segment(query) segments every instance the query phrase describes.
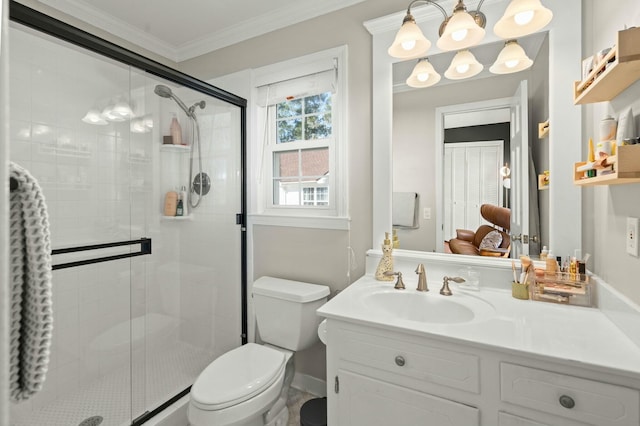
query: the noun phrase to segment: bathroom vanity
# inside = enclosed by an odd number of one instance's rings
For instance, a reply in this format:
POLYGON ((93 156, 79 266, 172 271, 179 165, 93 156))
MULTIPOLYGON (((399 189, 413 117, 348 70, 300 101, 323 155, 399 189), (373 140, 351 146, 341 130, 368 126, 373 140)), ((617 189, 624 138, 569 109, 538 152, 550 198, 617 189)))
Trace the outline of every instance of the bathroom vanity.
POLYGON ((417 256, 395 259, 396 269, 403 272, 406 290, 394 290, 393 283, 376 281, 371 271, 378 253, 372 250, 368 256, 368 274, 347 288, 317 311, 327 319, 327 367, 328 423, 332 426, 382 425, 473 426, 576 426, 581 425, 628 426, 640 424, 640 349, 628 331, 637 329, 638 315, 633 306, 613 301, 606 287, 598 288, 604 308, 589 308, 513 299, 510 290, 510 270, 499 263, 487 266, 474 266, 481 274, 480 291, 463 290, 459 285, 450 284, 453 296, 439 295, 443 275, 454 276, 461 265, 450 262, 431 264, 417 256), (429 293, 417 292, 415 269, 418 263, 426 263, 429 293), (627 334, 611 318, 623 318, 627 334))

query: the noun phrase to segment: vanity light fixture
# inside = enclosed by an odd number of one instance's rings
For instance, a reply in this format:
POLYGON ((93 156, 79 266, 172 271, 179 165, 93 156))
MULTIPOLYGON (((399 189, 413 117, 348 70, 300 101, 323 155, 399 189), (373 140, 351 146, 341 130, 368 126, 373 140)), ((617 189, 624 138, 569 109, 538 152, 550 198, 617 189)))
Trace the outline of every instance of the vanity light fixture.
POLYGON ((484 66, 478 62, 474 55, 468 50, 462 50, 457 53, 453 59, 449 67, 444 74, 447 79, 456 80, 473 77, 479 73, 484 69, 484 66))
POLYGON ((411 13, 411 7, 417 3, 424 3, 434 5, 442 12, 444 19, 439 28, 440 37, 437 42, 439 48, 447 51, 464 49, 477 44, 481 41, 485 33, 484 27, 486 23, 486 16, 479 10, 484 0, 480 1, 477 11, 467 12, 463 0, 459 0, 450 18, 443 7, 434 1, 430 0, 413 0, 409 5, 401 27, 388 51, 390 56, 400 59, 410 59, 424 56, 431 46, 431 42, 424 36, 411 13))
POLYGON ((424 58, 419 60, 413 70, 411 75, 407 78, 406 83, 408 86, 416 88, 424 88, 432 86, 439 82, 441 78, 440 74, 437 73, 432 65, 427 58, 424 58))
POLYGON ((507 74, 522 71, 529 68, 534 63, 526 54, 523 48, 518 44, 516 40, 507 40, 504 47, 499 54, 495 62, 490 68, 490 72, 496 74, 507 74))
POLYGON ((553 14, 551 10, 543 6, 540 0, 512 0, 506 9, 503 16, 494 26, 494 33, 498 36, 504 39, 511 39, 531 34, 543 28, 552 20, 553 14))

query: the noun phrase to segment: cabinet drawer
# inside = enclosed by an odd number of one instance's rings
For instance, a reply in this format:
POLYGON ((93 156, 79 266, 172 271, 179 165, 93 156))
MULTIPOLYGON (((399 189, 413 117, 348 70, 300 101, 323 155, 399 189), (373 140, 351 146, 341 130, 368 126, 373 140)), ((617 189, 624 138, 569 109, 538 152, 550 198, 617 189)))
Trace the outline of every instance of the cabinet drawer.
POLYGON ((402 377, 427 382, 473 393, 479 393, 479 360, 477 356, 441 348, 434 345, 419 344, 404 340, 388 338, 349 330, 341 329, 339 335, 338 353, 341 359, 352 362, 396 375, 402 385, 402 377))
POLYGON ((637 426, 640 421, 640 394, 638 390, 546 371, 501 362, 501 399, 504 401, 568 418, 600 426, 637 426))
POLYGON ((408 389, 344 370, 339 370, 338 375, 340 379, 340 390, 337 396, 338 400, 339 426, 479 426, 479 409, 424 393, 408 389))
POLYGON ((521 417, 502 412, 498 412, 498 426, 557 426, 547 423, 542 423, 521 417))

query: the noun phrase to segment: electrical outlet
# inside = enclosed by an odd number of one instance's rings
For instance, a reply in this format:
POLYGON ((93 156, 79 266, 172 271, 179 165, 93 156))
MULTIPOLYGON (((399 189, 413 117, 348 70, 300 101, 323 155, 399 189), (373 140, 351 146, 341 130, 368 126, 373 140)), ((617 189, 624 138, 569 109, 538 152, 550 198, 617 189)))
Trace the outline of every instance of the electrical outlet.
POLYGON ((427 220, 431 219, 431 208, 424 208, 423 211, 423 217, 426 221, 427 220))
POLYGON ((626 249, 627 253, 633 256, 638 257, 638 235, 639 219, 637 218, 629 217, 627 218, 626 235, 626 249))

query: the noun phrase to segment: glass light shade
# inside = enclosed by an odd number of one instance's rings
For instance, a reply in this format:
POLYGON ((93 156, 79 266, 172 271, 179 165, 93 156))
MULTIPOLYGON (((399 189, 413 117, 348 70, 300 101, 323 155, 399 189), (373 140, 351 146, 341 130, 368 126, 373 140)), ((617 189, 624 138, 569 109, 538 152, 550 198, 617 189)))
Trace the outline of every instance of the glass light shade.
POLYGON ((509 40, 499 54, 495 62, 490 68, 490 72, 497 74, 506 74, 518 72, 529 68, 534 63, 526 54, 523 48, 514 40, 509 40))
POLYGON ((462 50, 455 55, 449 67, 444 74, 449 79, 456 80, 473 77, 483 70, 483 65, 479 63, 473 54, 468 50, 462 50))
POLYGON ((113 106, 112 113, 118 115, 123 118, 126 119, 132 118, 134 115, 132 110, 130 106, 125 102, 120 101, 122 102, 118 102, 113 106))
POLYGON ((393 43, 388 50, 388 54, 393 57, 401 59, 409 59, 424 56, 431 46, 431 42, 426 38, 416 23, 412 16, 408 14, 405 18, 401 27, 397 34, 393 43))
POLYGON ((82 119, 82 121, 88 124, 99 125, 107 125, 108 123, 101 115, 99 111, 95 109, 90 109, 85 115, 82 119))
POLYGON ((108 121, 115 122, 125 121, 125 118, 123 117, 119 114, 115 113, 113 109, 113 105, 107 105, 103 110, 101 114, 102 118, 108 121))
POLYGON ((518 38, 535 32, 545 27, 552 19, 553 15, 552 11, 544 7, 539 0, 512 0, 506 9, 503 16, 494 26, 494 33, 498 36, 504 39, 518 38))
POLYGON ((437 42, 437 46, 444 51, 460 50, 476 45, 484 38, 485 30, 477 24, 472 15, 463 10, 455 11, 449 19, 443 32, 437 42))
POLYGON ((432 86, 439 82, 441 78, 440 74, 437 73, 430 62, 426 59, 420 59, 414 68, 411 75, 407 78, 406 83, 408 86, 416 88, 424 88, 432 86))

